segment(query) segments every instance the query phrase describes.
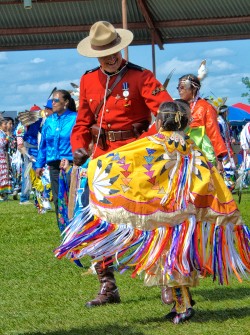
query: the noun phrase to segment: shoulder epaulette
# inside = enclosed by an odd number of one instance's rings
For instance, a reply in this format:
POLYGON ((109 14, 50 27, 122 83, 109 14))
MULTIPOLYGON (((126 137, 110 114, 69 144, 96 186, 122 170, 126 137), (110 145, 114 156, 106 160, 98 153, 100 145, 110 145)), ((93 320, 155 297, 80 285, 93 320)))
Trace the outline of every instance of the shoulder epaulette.
POLYGON ((142 67, 137 65, 130 62, 128 62, 127 65, 129 68, 134 68, 132 69, 138 70, 142 72, 145 70, 146 70, 146 69, 142 67))
POLYGON ((91 73, 99 69, 100 67, 101 66, 97 66, 96 68, 89 70, 88 70, 83 74, 85 75, 89 73, 91 73))

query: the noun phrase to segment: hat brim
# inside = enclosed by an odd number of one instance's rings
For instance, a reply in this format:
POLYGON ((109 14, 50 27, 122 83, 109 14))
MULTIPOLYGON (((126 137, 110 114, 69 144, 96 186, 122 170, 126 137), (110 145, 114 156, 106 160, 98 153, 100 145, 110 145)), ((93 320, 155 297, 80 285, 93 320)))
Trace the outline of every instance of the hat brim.
POLYGON ((97 57, 104 57, 115 53, 122 50, 123 49, 131 43, 133 39, 133 34, 131 31, 124 29, 116 29, 117 33, 120 35, 121 39, 119 43, 112 47, 108 49, 104 50, 95 50, 91 48, 90 38, 89 36, 85 38, 78 44, 77 49, 78 53, 82 55, 83 56, 92 58, 97 57))

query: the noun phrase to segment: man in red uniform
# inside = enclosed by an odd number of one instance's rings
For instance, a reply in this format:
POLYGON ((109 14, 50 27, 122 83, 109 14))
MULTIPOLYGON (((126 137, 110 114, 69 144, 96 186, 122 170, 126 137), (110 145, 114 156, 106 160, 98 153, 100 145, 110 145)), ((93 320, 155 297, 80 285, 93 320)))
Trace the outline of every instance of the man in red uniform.
MULTIPOLYGON (((71 135, 71 143, 75 165, 81 166, 88 159, 88 147, 92 139, 95 144, 93 157, 95 158, 135 140, 142 134, 147 132, 151 119, 151 112, 156 116, 158 108, 162 101, 173 101, 160 82, 156 80, 152 72, 141 67, 128 62, 122 58, 121 51, 133 41, 133 33, 124 29, 115 29, 109 22, 101 21, 96 23, 91 27, 89 36, 79 43, 77 49, 80 54, 87 57, 97 57, 100 64, 97 68, 87 72, 82 76, 80 86, 79 109, 77 119, 71 135)), ((101 286, 97 296, 94 300, 87 302, 86 307, 90 307, 107 303, 120 302, 120 298, 115 281, 113 267, 102 268, 102 263, 95 266, 101 286)))

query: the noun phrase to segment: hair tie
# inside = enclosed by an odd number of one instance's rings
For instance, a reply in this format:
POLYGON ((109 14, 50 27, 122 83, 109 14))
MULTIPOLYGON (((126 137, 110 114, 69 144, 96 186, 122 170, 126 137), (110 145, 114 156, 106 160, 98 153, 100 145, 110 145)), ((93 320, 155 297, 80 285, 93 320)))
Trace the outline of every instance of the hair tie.
POLYGON ((181 117, 185 114, 182 113, 178 110, 176 113, 175 118, 175 122, 179 124, 178 129, 181 127, 181 117))
POLYGON ((158 110, 157 113, 157 114, 161 113, 166 114, 175 114, 175 120, 176 124, 178 121, 178 130, 181 126, 181 119, 184 114, 185 113, 180 112, 179 110, 176 112, 162 112, 158 110))

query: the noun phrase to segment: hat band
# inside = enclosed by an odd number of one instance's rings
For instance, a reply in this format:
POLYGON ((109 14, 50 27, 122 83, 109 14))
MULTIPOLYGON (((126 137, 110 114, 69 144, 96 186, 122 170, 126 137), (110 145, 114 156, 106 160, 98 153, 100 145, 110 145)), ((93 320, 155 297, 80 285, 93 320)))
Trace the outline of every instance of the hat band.
POLYGON ((120 35, 117 32, 117 37, 111 42, 102 46, 98 46, 91 44, 91 48, 95 50, 105 50, 111 48, 116 45, 120 43, 121 39, 120 35))

